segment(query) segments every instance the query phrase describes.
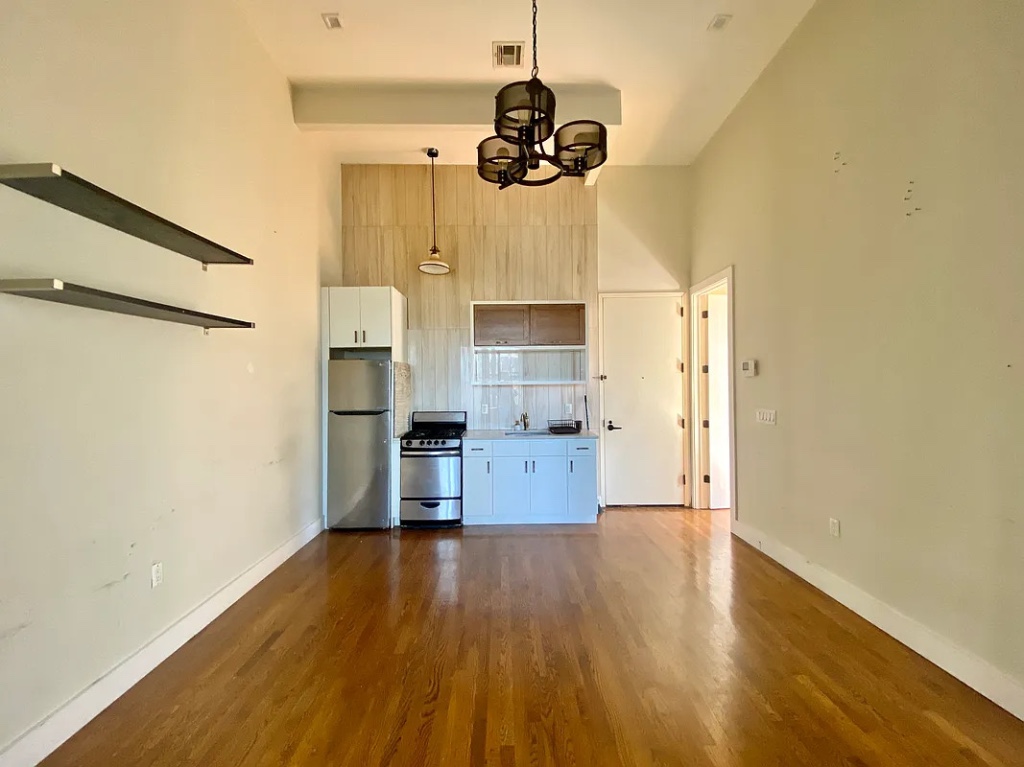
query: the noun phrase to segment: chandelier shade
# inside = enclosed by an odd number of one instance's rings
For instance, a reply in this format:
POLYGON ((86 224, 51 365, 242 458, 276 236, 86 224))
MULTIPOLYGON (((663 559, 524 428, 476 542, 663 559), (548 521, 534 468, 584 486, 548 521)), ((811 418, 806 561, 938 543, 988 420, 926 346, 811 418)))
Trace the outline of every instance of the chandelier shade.
POLYGON ((526 173, 526 163, 521 160, 518 147, 508 142, 499 136, 491 136, 480 143, 477 148, 477 166, 478 174, 486 181, 498 184, 504 188, 524 177, 526 173))
POLYGON ((555 157, 559 165, 563 167, 566 176, 583 176, 587 172, 601 166, 607 159, 607 128, 599 122, 587 120, 580 120, 567 123, 559 128, 555 134, 555 157))
POLYGON ((495 119, 494 124, 496 135, 511 143, 519 145, 536 146, 550 139, 555 129, 555 113, 556 99, 553 91, 542 83, 537 77, 527 81, 513 82, 503 87, 496 95, 495 119))

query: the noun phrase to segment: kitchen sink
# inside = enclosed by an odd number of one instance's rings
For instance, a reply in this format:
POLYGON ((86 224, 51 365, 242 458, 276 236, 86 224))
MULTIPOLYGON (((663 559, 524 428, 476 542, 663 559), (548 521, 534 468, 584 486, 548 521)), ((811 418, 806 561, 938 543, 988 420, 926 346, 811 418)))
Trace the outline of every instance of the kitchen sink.
POLYGON ((524 437, 548 435, 551 433, 546 429, 539 430, 506 431, 504 436, 520 436, 524 437))

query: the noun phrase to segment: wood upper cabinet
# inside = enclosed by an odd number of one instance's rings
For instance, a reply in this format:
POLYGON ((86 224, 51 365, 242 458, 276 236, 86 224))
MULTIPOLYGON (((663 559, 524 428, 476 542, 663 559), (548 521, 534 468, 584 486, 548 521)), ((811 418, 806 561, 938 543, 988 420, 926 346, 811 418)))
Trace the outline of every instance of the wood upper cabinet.
POLYGON ((529 345, 530 321, 529 305, 476 305, 474 309, 475 346, 492 346, 501 345, 520 346, 529 345))
POLYGON ((474 306, 474 345, 479 346, 583 346, 586 342, 586 313, 584 304, 482 304, 474 306))
POLYGON ((585 309, 583 304, 539 304, 530 306, 530 345, 583 346, 586 342, 585 309))

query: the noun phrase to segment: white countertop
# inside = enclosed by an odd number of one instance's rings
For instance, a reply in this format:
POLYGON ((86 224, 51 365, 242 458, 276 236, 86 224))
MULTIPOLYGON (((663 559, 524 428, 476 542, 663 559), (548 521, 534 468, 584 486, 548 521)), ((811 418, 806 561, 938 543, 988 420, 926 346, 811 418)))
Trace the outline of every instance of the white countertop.
POLYGON ((584 431, 578 434, 551 434, 547 432, 532 434, 519 433, 506 435, 506 430, 469 430, 463 434, 463 439, 467 441, 525 440, 580 439, 599 439, 598 434, 588 431, 584 431))

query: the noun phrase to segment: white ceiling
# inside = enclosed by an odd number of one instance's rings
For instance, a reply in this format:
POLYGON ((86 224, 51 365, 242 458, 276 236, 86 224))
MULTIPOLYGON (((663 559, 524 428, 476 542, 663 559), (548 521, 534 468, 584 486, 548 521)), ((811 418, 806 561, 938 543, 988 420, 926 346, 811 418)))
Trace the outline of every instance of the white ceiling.
MULTIPOLYGON (((558 92, 557 83, 602 83, 622 91, 623 125, 615 130, 610 147, 610 165, 684 165, 692 162, 813 4, 814 0, 539 0, 539 75, 558 92), (715 13, 732 13, 733 21, 721 32, 706 31, 715 13)), ((261 40, 288 79, 298 82, 373 82, 490 83, 499 84, 528 77, 528 70, 494 70, 490 64, 491 41, 530 41, 530 0, 449 0, 445 3, 416 0, 239 0, 261 40), (345 29, 329 32, 320 19, 321 12, 340 12, 345 29)), ((427 145, 438 146, 447 162, 475 162, 474 148, 486 131, 409 126, 380 129, 368 126, 321 133, 313 140, 345 162, 409 162, 427 145)))

